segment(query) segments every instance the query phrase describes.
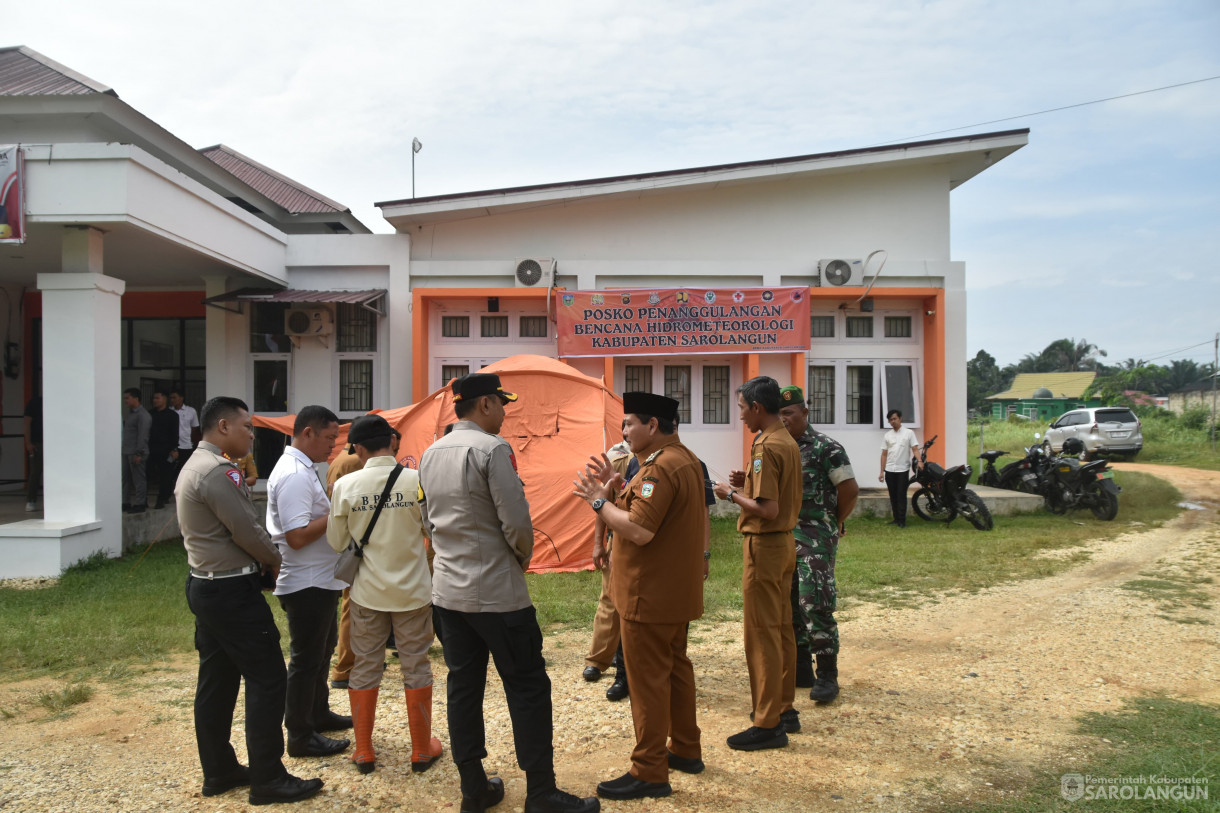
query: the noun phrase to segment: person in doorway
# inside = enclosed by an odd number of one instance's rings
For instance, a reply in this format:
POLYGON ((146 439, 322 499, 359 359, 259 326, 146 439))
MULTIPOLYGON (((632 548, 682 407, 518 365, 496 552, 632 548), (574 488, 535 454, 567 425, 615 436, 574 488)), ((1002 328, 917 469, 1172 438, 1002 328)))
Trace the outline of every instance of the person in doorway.
POLYGON ((796 566, 792 582, 793 624, 797 647, 796 686, 811 689, 810 698, 822 704, 835 700, 839 691, 837 662, 839 635, 834 613, 837 602, 835 567, 839 538, 843 534, 845 521, 855 507, 859 490, 846 452, 837 441, 813 429, 808 420, 809 412, 801 387, 789 386, 781 390, 781 421, 800 449, 802 464, 802 501, 798 523, 794 531, 796 546, 796 566), (811 662, 815 656, 817 663, 816 677, 811 662))
POLYGON ((353 760, 361 774, 373 771, 376 760, 371 738, 384 664, 385 641, 392 627, 395 634, 407 704, 413 771, 424 772, 442 755, 442 745, 431 733, 433 678, 427 652, 433 639, 430 575, 424 541, 421 493, 418 472, 397 465, 392 448, 392 430, 381 415, 364 415, 353 421, 347 437, 364 467, 335 481, 327 539, 332 548, 340 552, 353 540, 362 541, 379 505, 382 509, 362 551, 361 565, 350 588, 350 644, 355 657, 348 681, 356 744, 353 760))
POLYGON ((337 639, 336 613, 339 594, 346 584, 333 576, 338 556, 325 539, 331 504, 315 464, 328 459, 339 434, 338 418, 326 407, 312 405, 302 408, 295 418, 293 440, 276 464, 268 480, 267 528, 283 559, 274 591, 287 615, 291 642, 284 719, 288 735, 287 749, 290 756, 330 756, 346 749, 351 741, 326 737, 321 732, 352 728, 352 717, 333 713, 329 708, 327 674, 337 639))
POLYGON ((229 458, 247 454, 254 435, 247 404, 234 397, 212 398, 203 408, 202 440, 181 473, 176 490, 177 513, 190 568, 186 586, 187 603, 195 618, 195 645, 200 657, 194 708, 195 733, 204 779, 201 795, 209 797, 250 785, 249 800, 253 805, 299 801, 315 795, 324 786, 321 779, 302 780, 289 774, 283 765, 284 741, 281 725, 286 679, 278 629, 268 603, 261 594, 260 573, 275 574, 282 558, 261 524, 241 477, 229 458), (240 765, 230 741, 234 708, 243 679, 245 683, 245 735, 249 766, 240 765))
POLYGON ((27 403, 24 411, 23 426, 24 447, 26 452, 28 464, 27 481, 27 502, 25 508, 26 512, 37 512, 37 501, 43 478, 43 417, 42 396, 36 396, 27 403))
POLYGON ((771 377, 759 376, 746 382, 737 389, 739 414, 743 423, 755 433, 748 471, 731 471, 729 483, 715 483, 715 495, 741 507, 738 528, 743 536, 743 597, 744 645, 750 681, 753 725, 726 740, 730 748, 749 751, 783 747, 788 744, 788 733, 800 730, 799 715, 794 707, 796 650, 790 596, 795 560, 794 528, 797 523, 801 501, 801 460, 799 447, 784 428, 779 416, 781 400, 779 384, 771 377))
POLYGON ((155 508, 160 509, 165 507, 173 494, 180 421, 177 413, 169 407, 168 394, 159 390, 153 393, 152 403, 154 408, 150 415, 149 452, 147 471, 149 483, 155 483, 158 489, 155 508))
POLYGON ((444 630, 444 657, 448 667, 447 708, 452 753, 461 779, 462 811, 481 811, 502 801, 505 787, 499 777, 489 780, 482 763, 486 753, 483 704, 489 656, 493 658, 506 693, 518 763, 526 774, 525 813, 596 813, 601 807, 596 797, 580 798, 557 788, 555 778, 551 686, 542 654, 542 636, 524 575, 532 556, 534 538, 528 505, 510 445, 497 435, 503 425, 506 405, 517 400, 517 395, 504 391, 498 375, 475 373, 451 381, 457 424, 423 453, 419 468, 434 549, 433 603, 444 630))
POLYGON ((141 403, 141 392, 135 387, 124 390, 123 398, 126 411, 123 422, 121 440, 121 451, 123 460, 122 477, 122 510, 131 513, 141 513, 147 510, 146 468, 151 417, 141 403))
POLYGON ((889 524, 902 528, 906 527, 907 493, 911 471, 919 466, 917 454, 919 444, 914 433, 911 429, 902 426, 902 412, 897 409, 891 409, 887 414, 887 420, 891 428, 884 433, 881 448, 879 481, 887 485, 893 518, 889 524))
POLYGON ((636 738, 629 773, 598 785, 598 796, 619 800, 668 796, 673 791, 667 779, 670 767, 688 773, 702 772, 700 729, 697 724, 693 667, 686 653, 688 624, 703 614, 702 577, 707 520, 705 482, 700 461, 676 436, 679 401, 651 393, 624 393, 624 434, 641 468, 625 489, 618 474, 603 479, 597 471, 577 475, 575 494, 588 502, 602 524, 614 533, 611 589, 615 606, 619 608, 625 664, 632 689, 632 713, 636 738))
POLYGON ((195 409, 185 403, 183 395, 180 389, 172 389, 169 393, 170 406, 178 416, 179 422, 179 431, 175 461, 175 480, 201 437, 199 420, 195 409))

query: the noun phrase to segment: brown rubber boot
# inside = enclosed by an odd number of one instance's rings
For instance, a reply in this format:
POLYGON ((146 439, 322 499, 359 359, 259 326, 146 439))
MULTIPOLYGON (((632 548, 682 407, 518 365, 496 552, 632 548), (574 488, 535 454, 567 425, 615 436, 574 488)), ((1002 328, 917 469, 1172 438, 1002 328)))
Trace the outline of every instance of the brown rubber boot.
POLYGON ((349 688, 348 692, 354 727, 355 749, 351 758, 361 774, 371 773, 375 768, 375 754, 372 744, 372 736, 379 688, 359 690, 349 688))
POLYGON ((433 686, 429 685, 418 689, 405 689, 409 721, 409 727, 412 744, 412 771, 417 772, 426 771, 441 755, 443 751, 442 743, 436 738, 431 736, 431 721, 433 686))

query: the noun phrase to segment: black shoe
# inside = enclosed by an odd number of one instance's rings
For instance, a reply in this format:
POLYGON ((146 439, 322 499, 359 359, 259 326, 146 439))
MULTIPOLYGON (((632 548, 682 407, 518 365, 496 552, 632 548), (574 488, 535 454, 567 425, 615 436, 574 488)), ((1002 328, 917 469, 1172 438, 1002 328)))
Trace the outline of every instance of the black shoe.
POLYGON ((581 798, 556 788, 543 795, 532 799, 527 797, 524 807, 524 813, 598 813, 600 809, 600 801, 595 797, 589 797, 581 798))
POLYGON ((502 801, 504 796, 504 786, 503 781, 499 776, 488 779, 484 792, 477 797, 471 797, 463 796, 460 808, 460 813, 483 813, 487 809, 493 807, 502 801))
POLYGON ((889 522, 885 524, 888 525, 894 525, 896 526, 901 524, 896 520, 892 520, 889 522))
POLYGON ((836 679, 818 678, 815 683, 810 692, 810 698, 820 704, 830 703, 836 698, 839 693, 839 687, 836 679))
POLYGON ((286 775, 280 779, 256 787, 252 786, 249 795, 249 803, 253 805, 262 805, 295 802, 310 798, 318 793, 324 785, 323 779, 317 778, 305 780, 290 775, 286 775))
POLYGON ((332 739, 314 732, 309 738, 302 741, 288 741, 287 752, 290 757, 318 757, 329 756, 340 753, 350 747, 350 739, 332 739))
POLYGON ((798 733, 801 729, 801 725, 799 717, 799 712, 795 709, 791 709, 781 713, 780 720, 781 725, 787 734, 798 733))
POLYGON ((353 728, 353 722, 351 716, 337 714, 329 710, 316 727, 318 731, 339 731, 353 728))
POLYGON ((346 679, 342 680, 332 680, 330 684, 331 688, 336 690, 347 689, 349 688, 349 680, 346 679))
POLYGON ((704 762, 698 758, 688 758, 682 757, 669 751, 667 757, 669 768, 678 771, 689 774, 697 774, 702 772, 705 768, 704 762))
POLYGON ((727 743, 733 750, 751 751, 784 747, 788 744, 788 738, 784 727, 782 723, 774 728, 763 728, 752 726, 744 731, 727 738, 727 743))
POLYGON ((671 795, 672 787, 668 782, 658 783, 641 780, 629 772, 617 779, 599 783, 597 787, 598 796, 609 799, 620 800, 626 800, 646 798, 657 798, 671 795))
POLYGON ((250 782, 249 768, 239 765, 233 772, 217 777, 205 778, 202 788, 202 796, 207 797, 219 795, 227 792, 235 788, 248 786, 250 782))
POLYGON ((602 677, 603 671, 593 666, 587 666, 582 673, 583 680, 590 682, 596 682, 602 677))
POLYGON ((611 686, 606 690, 606 698, 611 701, 619 701, 629 696, 629 687, 625 671, 619 669, 611 686))

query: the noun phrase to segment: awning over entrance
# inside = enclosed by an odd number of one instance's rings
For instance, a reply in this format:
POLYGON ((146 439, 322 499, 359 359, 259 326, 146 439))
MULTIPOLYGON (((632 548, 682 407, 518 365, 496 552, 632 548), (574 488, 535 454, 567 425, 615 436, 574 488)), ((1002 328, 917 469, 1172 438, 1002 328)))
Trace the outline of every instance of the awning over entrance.
POLYGON ((264 289, 256 288, 242 288, 204 299, 203 304, 222 308, 220 303, 267 302, 330 303, 341 303, 358 305, 381 316, 385 316, 385 289, 373 289, 356 291, 338 290, 264 289))

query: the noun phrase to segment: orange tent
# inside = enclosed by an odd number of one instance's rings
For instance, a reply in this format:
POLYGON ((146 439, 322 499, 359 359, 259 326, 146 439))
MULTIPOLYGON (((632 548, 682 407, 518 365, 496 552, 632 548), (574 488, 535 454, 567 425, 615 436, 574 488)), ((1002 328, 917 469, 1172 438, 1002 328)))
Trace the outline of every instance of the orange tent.
MULTIPOLYGON (((505 390, 519 394, 519 401, 509 405, 501 435, 512 445, 534 525, 535 543, 530 572, 564 572, 592 569, 593 514, 582 501, 571 495, 573 478, 593 454, 597 454, 621 440, 622 401, 597 378, 590 377, 557 360, 535 355, 516 355, 489 365, 479 372, 498 373, 505 390)), ((455 419, 450 388, 443 387, 411 406, 388 410, 373 410, 403 435, 398 458, 406 467, 417 468, 421 455, 455 419)), ((268 418, 255 415, 253 423, 291 435, 294 416, 268 418)), ((347 425, 343 425, 332 459, 346 446, 347 425)))

